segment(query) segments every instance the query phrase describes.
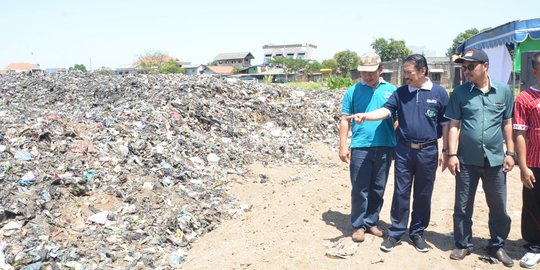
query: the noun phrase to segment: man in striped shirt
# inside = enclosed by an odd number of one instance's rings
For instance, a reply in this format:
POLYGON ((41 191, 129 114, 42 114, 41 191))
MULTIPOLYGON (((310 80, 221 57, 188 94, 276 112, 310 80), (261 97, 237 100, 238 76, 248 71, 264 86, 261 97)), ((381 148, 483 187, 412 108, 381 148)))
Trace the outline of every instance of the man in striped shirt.
POLYGON ((540 179, 540 53, 536 53, 533 58, 532 65, 532 72, 537 82, 536 88, 532 86, 518 95, 515 101, 514 108, 514 122, 513 126, 518 157, 518 161, 521 174, 521 180, 523 184, 522 200, 523 200, 521 233, 524 240, 528 241, 528 251, 520 261, 520 266, 528 268, 534 268, 540 260, 540 184, 536 183, 536 179, 540 179))

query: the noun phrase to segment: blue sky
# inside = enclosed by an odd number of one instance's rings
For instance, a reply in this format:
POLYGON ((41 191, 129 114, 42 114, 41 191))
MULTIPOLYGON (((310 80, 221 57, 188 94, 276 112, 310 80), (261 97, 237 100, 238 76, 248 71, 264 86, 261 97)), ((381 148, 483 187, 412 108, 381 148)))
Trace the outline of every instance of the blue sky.
POLYGON ((497 26, 513 20, 540 17, 540 0, 510 1, 495 0, 487 1, 429 1, 417 0, 401 1, 395 0, 361 1, 345 0, 323 1, 287 1, 283 0, 263 1, 209 1, 205 0, 177 1, 156 0, 152 1, 106 1, 52 0, 46 1, 20 0, 16 1, 2 1, 0 9, 0 69, 12 62, 31 62, 40 64, 42 68, 68 67, 78 63, 83 64, 88 68, 113 67, 132 63, 140 56, 151 51, 160 51, 184 61, 196 63, 209 63, 218 53, 249 51, 255 56, 254 65, 263 61, 262 45, 270 44, 311 43, 317 45, 317 60, 331 58, 335 52, 348 49, 360 54, 371 49, 370 44, 378 37, 404 39, 407 45, 424 46, 430 51, 435 51, 437 56, 443 56, 457 34, 473 26, 479 29, 497 26))

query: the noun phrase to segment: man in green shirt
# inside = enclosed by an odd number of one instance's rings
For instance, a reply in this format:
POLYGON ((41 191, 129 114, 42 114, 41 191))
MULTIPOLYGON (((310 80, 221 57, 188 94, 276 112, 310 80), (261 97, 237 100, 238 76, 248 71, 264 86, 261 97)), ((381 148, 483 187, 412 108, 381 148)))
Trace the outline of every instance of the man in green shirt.
POLYGON ((506 184, 506 172, 512 170, 514 163, 514 146, 512 136, 512 126, 513 94, 507 85, 491 81, 488 75, 489 59, 485 52, 477 49, 467 51, 463 58, 459 58, 454 62, 462 64, 462 70, 468 82, 454 89, 451 95, 445 115, 450 121, 448 140, 448 167, 450 171, 456 178, 455 202, 453 219, 454 223, 454 238, 456 247, 450 255, 450 259, 461 260, 472 251, 472 219, 474 199, 480 177, 489 210, 489 229, 491 237, 488 243, 488 253, 499 260, 508 268, 514 264, 503 248, 505 241, 509 234, 511 221, 506 210, 507 189, 506 184), (506 144, 506 154, 502 143, 506 144))

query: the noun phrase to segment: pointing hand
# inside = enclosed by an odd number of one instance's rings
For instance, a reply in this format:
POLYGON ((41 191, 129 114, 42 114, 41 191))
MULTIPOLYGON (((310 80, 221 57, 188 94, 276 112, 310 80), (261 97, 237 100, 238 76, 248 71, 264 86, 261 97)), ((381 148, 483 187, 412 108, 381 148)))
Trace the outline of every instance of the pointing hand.
POLYGON ((362 124, 366 119, 366 114, 364 113, 358 113, 356 114, 355 114, 348 116, 347 117, 348 120, 353 119, 358 124, 362 124))

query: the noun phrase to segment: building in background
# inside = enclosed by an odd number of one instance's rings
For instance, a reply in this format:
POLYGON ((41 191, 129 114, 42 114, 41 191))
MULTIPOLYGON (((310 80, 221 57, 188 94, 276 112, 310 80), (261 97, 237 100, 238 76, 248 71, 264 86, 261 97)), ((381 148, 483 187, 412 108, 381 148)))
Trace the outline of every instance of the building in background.
POLYGON ((236 53, 221 53, 217 55, 214 59, 216 65, 219 66, 245 67, 247 67, 251 66, 251 60, 256 58, 249 52, 238 52, 236 53))
POLYGON ((1 72, 4 73, 9 73, 13 72, 17 73, 22 72, 26 72, 41 71, 40 66, 39 64, 35 64, 31 63, 22 62, 20 63, 12 63, 6 66, 1 72))
POLYGON ((190 65, 186 65, 182 67, 185 68, 186 72, 185 74, 188 75, 201 75, 206 67, 206 65, 200 65, 202 64, 194 65, 188 64, 190 65))
POLYGON ((316 52, 317 46, 312 44, 307 43, 305 44, 290 44, 278 45, 268 44, 263 46, 263 52, 264 56, 263 61, 264 64, 268 63, 269 60, 275 57, 286 57, 296 59, 302 59, 311 60, 315 59, 316 52))

